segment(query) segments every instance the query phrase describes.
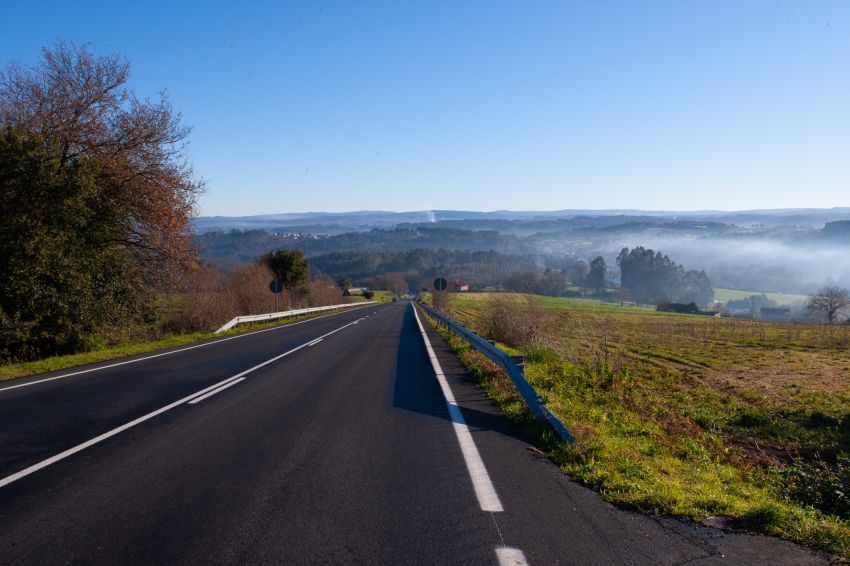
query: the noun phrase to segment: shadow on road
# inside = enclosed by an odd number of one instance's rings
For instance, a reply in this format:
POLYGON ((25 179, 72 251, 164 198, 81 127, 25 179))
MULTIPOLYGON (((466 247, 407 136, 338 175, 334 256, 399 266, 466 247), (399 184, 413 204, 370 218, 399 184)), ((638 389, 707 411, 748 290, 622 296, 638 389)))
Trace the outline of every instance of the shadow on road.
MULTIPOLYGON (((394 407, 401 409, 450 421, 452 420, 440 387, 433 370, 422 338, 411 308, 407 308, 405 314, 400 337, 396 369, 394 400, 394 407)), ((522 440, 527 441, 490 401, 483 399, 484 392, 477 388, 474 380, 441 342, 437 344, 433 337, 429 336, 455 395, 459 402, 464 419, 472 431, 493 431, 522 440), (493 412, 484 411, 469 407, 467 403, 463 402, 464 397, 470 397, 467 391, 473 391, 475 397, 474 404, 484 405, 493 412), (442 355, 444 348, 454 360, 444 360, 442 355)))

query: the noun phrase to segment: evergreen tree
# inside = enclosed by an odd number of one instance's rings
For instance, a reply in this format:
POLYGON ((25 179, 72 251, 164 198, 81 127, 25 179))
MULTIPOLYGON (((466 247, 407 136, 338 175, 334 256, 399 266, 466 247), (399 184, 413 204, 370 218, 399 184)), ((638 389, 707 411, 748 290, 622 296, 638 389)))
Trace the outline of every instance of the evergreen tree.
POLYGON ((305 297, 309 292, 309 265, 301 249, 280 249, 263 255, 260 261, 268 266, 274 277, 282 283, 283 287, 305 297))
POLYGON ((714 297, 713 289, 707 275, 702 271, 686 271, 682 266, 678 265, 660 252, 640 247, 630 250, 624 247, 617 258, 617 263, 621 270, 621 285, 628 290, 630 297, 639 302, 648 303, 670 302, 677 303, 686 303, 693 302, 704 308, 714 297))
POLYGON ((594 289, 598 294, 605 286, 606 275, 607 269, 603 256, 598 256, 590 262, 590 270, 586 279, 586 287, 594 289))

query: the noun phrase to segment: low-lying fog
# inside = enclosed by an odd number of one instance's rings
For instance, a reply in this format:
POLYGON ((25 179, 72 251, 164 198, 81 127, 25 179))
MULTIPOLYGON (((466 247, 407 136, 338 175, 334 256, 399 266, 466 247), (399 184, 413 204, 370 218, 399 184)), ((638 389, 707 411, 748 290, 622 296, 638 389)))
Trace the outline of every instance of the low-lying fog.
MULTIPOLYGON (((837 285, 850 288, 850 246, 815 240, 792 241, 761 238, 716 237, 704 238, 683 238, 655 237, 645 234, 634 234, 623 239, 623 247, 610 250, 612 262, 621 248, 642 245, 662 252, 686 268, 706 270, 714 286, 740 289, 805 294, 813 292, 825 285, 837 285)), ((616 269, 616 263, 611 263, 611 268, 616 269)))

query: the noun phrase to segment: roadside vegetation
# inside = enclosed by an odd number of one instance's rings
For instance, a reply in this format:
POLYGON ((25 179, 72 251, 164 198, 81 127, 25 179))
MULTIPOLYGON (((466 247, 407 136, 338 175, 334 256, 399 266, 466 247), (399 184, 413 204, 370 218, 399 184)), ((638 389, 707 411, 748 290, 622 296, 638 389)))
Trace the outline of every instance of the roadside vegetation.
POLYGON ((448 307, 449 315, 512 351, 526 354, 526 374, 549 407, 563 420, 578 440, 575 448, 555 443, 549 434, 534 426, 510 382, 493 364, 452 339, 462 358, 509 415, 523 423, 566 473, 596 490, 610 502, 644 511, 691 517, 710 524, 780 536, 850 559, 850 334, 850 326, 772 323, 667 313, 577 299, 540 298, 527 294, 452 294, 448 307))
POLYGON ((273 250, 227 268, 199 261, 190 222, 204 186, 187 160, 186 146, 190 130, 164 96, 159 101, 141 100, 129 87, 130 63, 118 55, 96 55, 87 46, 61 42, 43 50, 40 60, 30 68, 11 63, 0 72, 0 233, 0 372, 5 375, 19 374, 6 366, 71 354, 92 353, 80 361, 144 350, 151 344, 185 343, 213 330, 234 316, 348 302, 341 288, 329 277, 311 277, 309 264, 300 249, 273 250), (282 288, 275 299, 268 286, 275 279, 282 288))
MULTIPOLYGON (((87 352, 49 357, 38 360, 0 365, 0 382, 21 377, 76 367, 129 356, 188 345, 193 343, 287 325, 309 319, 330 314, 326 311, 313 314, 305 314, 270 322, 246 323, 217 334, 211 330, 177 334, 157 340, 126 342, 100 347, 87 352)), ((362 298, 350 302, 363 302, 362 298)))

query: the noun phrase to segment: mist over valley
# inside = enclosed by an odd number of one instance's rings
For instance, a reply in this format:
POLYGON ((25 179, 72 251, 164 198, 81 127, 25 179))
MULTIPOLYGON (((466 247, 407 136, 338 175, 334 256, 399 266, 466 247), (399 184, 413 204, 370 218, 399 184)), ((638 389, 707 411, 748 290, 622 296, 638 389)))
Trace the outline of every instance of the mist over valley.
MULTIPOLYGON (((523 258, 516 269, 527 269, 529 260, 542 272, 548 268, 566 269, 568 263, 604 257, 611 283, 618 283, 617 256, 623 248, 645 247, 660 251, 688 270, 704 270, 715 287, 762 292, 809 294, 829 283, 848 287, 850 277, 850 208, 791 209, 726 212, 711 211, 697 212, 613 210, 570 210, 546 212, 500 211, 489 212, 447 211, 316 213, 275 214, 245 217, 199 217, 194 219, 195 243, 204 259, 222 266, 248 262, 276 248, 301 248, 310 259, 333 254, 356 252, 362 254, 405 253, 416 249, 479 252, 490 251, 523 258)), ((483 269, 477 278, 474 269, 465 269, 463 275, 474 285, 494 284, 496 278, 483 269)), ((328 265, 320 259, 313 264, 328 265)))

